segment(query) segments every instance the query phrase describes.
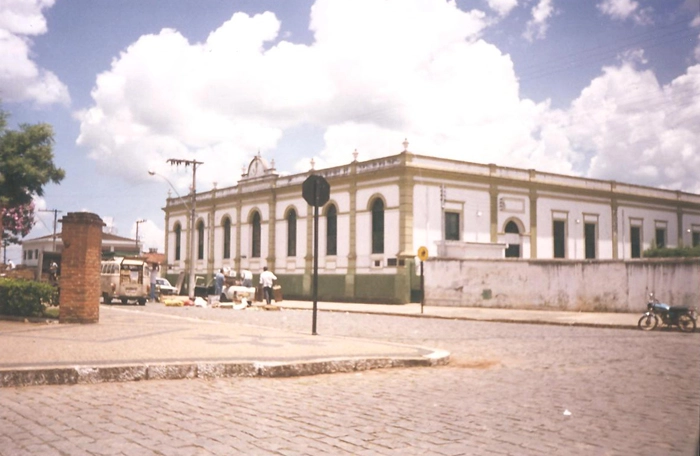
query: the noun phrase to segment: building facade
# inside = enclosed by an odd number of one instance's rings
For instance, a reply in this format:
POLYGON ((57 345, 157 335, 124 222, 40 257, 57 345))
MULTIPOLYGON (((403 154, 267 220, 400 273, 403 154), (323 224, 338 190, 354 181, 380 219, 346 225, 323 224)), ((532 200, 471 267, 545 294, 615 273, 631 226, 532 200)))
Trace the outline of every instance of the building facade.
POLYGON ((402 154, 362 162, 355 160, 346 165, 282 177, 260 154, 252 160, 236 186, 196 194, 195 229, 189 230, 189 206, 179 198, 167 198, 165 209, 165 253, 171 275, 189 270, 192 246, 196 274, 211 276, 218 268, 248 269, 257 274, 266 265, 276 273, 286 297, 310 298, 313 257, 313 208, 302 198, 302 184, 311 173, 324 176, 330 185, 330 201, 319 209, 319 300, 405 303, 415 299, 419 284, 416 265, 418 247, 425 246, 431 258, 519 258, 527 260, 624 260, 640 258, 644 250, 651 247, 694 245, 700 244, 700 195, 598 180, 430 157, 409 153, 405 142, 402 154))
MULTIPOLYGON (((27 239, 22 242, 22 264, 29 267, 37 267, 45 253, 63 253, 64 247, 61 233, 60 232, 55 235, 48 235, 32 239, 27 239)), ((127 238, 108 233, 102 232, 102 255, 130 256, 139 256, 141 251, 141 244, 134 239, 127 238)))

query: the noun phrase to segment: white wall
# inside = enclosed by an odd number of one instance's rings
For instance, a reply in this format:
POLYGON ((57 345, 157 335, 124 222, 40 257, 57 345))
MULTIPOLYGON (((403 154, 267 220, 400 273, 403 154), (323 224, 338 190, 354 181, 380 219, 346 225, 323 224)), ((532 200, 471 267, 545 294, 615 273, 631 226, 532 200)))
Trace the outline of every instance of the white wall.
MULTIPOLYGON (((480 189, 465 187, 461 182, 445 183, 446 196, 445 211, 459 212, 461 228, 460 240, 464 242, 477 242, 486 243, 490 241, 490 200, 488 187, 484 186, 480 189)), ((432 182, 426 182, 414 184, 413 199, 413 248, 416 252, 420 246, 426 246, 432 256, 438 252, 438 245, 443 239, 443 229, 440 182, 436 181, 432 182)))
POLYGON ((425 304, 439 306, 461 306, 590 311, 644 312, 648 291, 654 291, 659 299, 672 305, 698 306, 700 299, 700 259, 611 261, 495 260, 454 260, 432 259, 425 263, 425 304))
POLYGON ((573 259, 585 259, 585 244, 584 227, 585 223, 597 220, 597 238, 596 259, 612 259, 613 255, 612 230, 612 216, 611 207, 608 202, 582 201, 571 199, 540 197, 538 201, 538 247, 537 258, 553 258, 553 227, 554 213, 566 213, 566 258, 573 259))

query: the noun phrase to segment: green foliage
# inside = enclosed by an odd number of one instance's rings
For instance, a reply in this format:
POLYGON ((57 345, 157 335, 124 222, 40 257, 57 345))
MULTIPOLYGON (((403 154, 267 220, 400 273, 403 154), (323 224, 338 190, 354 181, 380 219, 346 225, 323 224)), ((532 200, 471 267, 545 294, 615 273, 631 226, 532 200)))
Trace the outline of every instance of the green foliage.
POLYGON ((2 278, 0 281, 0 314, 15 316, 42 316, 47 305, 51 305, 55 299, 55 291, 54 287, 47 283, 27 280, 2 278))
POLYGON ((668 258, 691 257, 700 257, 700 246, 690 247, 666 248, 656 248, 652 246, 652 248, 645 250, 643 254, 644 258, 668 258))
POLYGON ((55 166, 53 162, 53 153, 54 135, 52 126, 44 123, 34 124, 23 124, 19 126, 19 130, 7 130, 7 114, 0 109, 0 207, 10 208, 31 203, 34 195, 43 196, 43 186, 51 182, 58 183, 65 177, 65 171, 55 166))

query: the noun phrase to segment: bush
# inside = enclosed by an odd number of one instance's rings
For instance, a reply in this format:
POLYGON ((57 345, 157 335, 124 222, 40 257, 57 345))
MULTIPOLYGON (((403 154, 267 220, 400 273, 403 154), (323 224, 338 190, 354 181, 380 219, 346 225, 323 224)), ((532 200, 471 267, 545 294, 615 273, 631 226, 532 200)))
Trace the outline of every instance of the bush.
POLYGON ((54 287, 47 283, 26 280, 8 279, 0 279, 0 314, 15 316, 42 316, 45 310, 45 306, 54 304, 55 296, 55 291, 54 287))
POLYGON ((664 248, 652 248, 645 250, 643 256, 646 258, 663 258, 686 257, 700 257, 700 246, 693 247, 664 248))

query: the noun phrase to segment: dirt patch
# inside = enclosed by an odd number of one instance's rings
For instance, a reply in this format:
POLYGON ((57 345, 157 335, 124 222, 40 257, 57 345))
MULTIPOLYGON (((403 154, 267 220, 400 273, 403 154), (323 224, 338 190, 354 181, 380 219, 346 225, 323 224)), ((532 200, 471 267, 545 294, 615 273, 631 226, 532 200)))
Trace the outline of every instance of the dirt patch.
POLYGON ((489 369, 500 366, 500 361, 493 359, 471 359, 451 357, 449 363, 443 367, 450 368, 455 368, 478 369, 489 369))

